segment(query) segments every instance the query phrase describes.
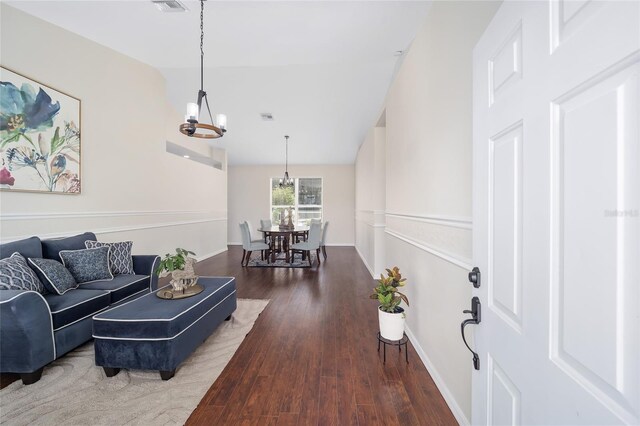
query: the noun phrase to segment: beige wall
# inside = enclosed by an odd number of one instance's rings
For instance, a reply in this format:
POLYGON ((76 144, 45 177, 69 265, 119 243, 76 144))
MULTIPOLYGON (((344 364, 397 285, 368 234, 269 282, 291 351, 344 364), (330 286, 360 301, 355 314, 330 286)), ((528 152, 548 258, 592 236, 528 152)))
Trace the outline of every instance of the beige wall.
MULTIPOLYGON (((297 166, 289 166, 290 177, 323 177, 323 220, 331 222, 327 237, 327 245, 354 245, 355 194, 354 165, 311 165, 297 166)), ((252 233, 256 233, 260 223, 260 219, 270 218, 270 178, 279 177, 284 173, 283 166, 229 166, 228 171, 229 186, 228 191, 228 232, 230 244, 242 244, 238 223, 248 220, 252 226, 252 233)))
POLYGON ((82 169, 82 194, 77 196, 10 192, 0 192, 0 237, 5 241, 32 235, 45 236, 61 236, 89 230, 96 232, 101 241, 132 239, 136 253, 164 253, 178 246, 191 249, 201 257, 226 249, 226 173, 165 152, 166 139, 206 154, 212 150, 205 143, 184 137, 176 131, 182 116, 169 106, 165 96, 165 81, 159 72, 151 67, 69 32, 2 4, 1 9, 1 61, 2 65, 42 83, 81 99, 82 169))
MULTIPOLYGON (((424 23, 407 54, 392 84, 385 103, 386 119, 386 200, 384 251, 386 266, 398 265, 409 281, 406 291, 411 303, 407 313, 407 331, 419 354, 459 422, 467 424, 471 416, 471 355, 463 345, 460 334, 460 323, 463 319, 462 309, 470 309, 471 287, 467 280, 467 271, 471 269, 472 135, 472 49, 499 6, 499 2, 434 2, 424 23)), ((371 163, 367 145, 371 141, 365 141, 358 158, 358 168, 371 163)), ((358 201, 366 196, 358 185, 358 201)))
POLYGON ((366 266, 372 275, 377 277, 385 268, 384 250, 385 192, 385 147, 386 129, 382 127, 375 127, 369 131, 365 140, 360 147, 358 152, 355 166, 356 176, 356 230, 355 242, 356 248, 366 266))

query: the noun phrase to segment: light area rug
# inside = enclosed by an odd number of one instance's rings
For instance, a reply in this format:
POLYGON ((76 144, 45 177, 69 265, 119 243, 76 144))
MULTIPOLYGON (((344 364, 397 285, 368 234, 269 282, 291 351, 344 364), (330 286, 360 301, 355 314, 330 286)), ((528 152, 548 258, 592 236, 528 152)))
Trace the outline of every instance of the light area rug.
POLYGON ((115 377, 107 378, 102 368, 95 366, 93 342, 89 342, 46 367, 41 380, 32 385, 25 386, 18 380, 0 391, 0 424, 18 425, 172 425, 184 423, 227 364, 269 301, 265 300, 238 299, 238 306, 230 321, 223 322, 214 332, 178 369, 175 376, 170 381, 161 381, 158 371, 121 370, 115 377))

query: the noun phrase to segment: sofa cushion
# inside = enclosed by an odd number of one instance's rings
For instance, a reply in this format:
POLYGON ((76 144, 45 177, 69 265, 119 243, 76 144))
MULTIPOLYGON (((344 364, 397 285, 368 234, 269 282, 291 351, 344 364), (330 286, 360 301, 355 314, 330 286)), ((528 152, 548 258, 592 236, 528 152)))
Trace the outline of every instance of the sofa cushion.
POLYGON ((33 268, 42 283, 49 293, 61 295, 69 290, 77 288, 78 284, 68 269, 66 269, 63 264, 53 259, 35 258, 29 258, 28 261, 33 268))
POLYGON ((62 250, 76 250, 85 249, 85 241, 90 240, 95 241, 96 237, 94 233, 88 232, 82 234, 70 237, 55 239, 41 240, 42 251, 41 255, 35 256, 36 255, 26 257, 42 257, 56 260, 60 260, 59 253, 62 250))
POLYGON ((71 273, 77 282, 81 284, 102 280, 109 280, 114 277, 109 268, 109 247, 98 247, 98 248, 75 250, 61 250, 59 253, 62 263, 71 273))
POLYGON ((0 244, 0 259, 7 258, 16 252, 20 253, 24 258, 35 257, 42 257, 42 247, 41 240, 36 236, 25 239, 3 244, 0 244))
POLYGON ((43 293, 44 289, 43 285, 40 281, 35 273, 29 266, 25 258, 17 252, 9 257, 0 260, 0 289, 9 290, 29 290, 43 293))
POLYGON ((52 294, 48 294, 44 296, 50 308, 52 315, 54 331, 70 325, 95 314, 108 307, 110 303, 109 291, 94 290, 76 289, 67 292, 62 295, 52 294))
POLYGON ((117 275, 111 280, 97 281, 92 283, 84 284, 80 287, 83 289, 96 289, 109 291, 111 296, 110 302, 112 305, 136 294, 142 294, 149 291, 149 284, 150 276, 146 275, 117 275))
POLYGON ((133 241, 109 243, 88 240, 85 242, 86 248, 106 247, 110 247, 109 256, 109 264, 111 271, 114 275, 127 274, 125 275, 135 274, 133 265, 132 250, 133 241))

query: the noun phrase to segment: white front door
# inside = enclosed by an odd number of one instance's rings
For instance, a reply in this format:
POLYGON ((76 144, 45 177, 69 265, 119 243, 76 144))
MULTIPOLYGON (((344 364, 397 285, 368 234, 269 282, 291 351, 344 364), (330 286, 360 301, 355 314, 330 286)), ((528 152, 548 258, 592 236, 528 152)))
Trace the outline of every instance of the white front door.
POLYGON ((546 2, 505 1, 474 50, 474 170, 473 235, 474 263, 482 270, 481 285, 474 293, 482 304, 482 322, 474 328, 481 369, 473 372, 473 424, 509 424, 554 425, 585 424, 640 424, 640 1, 567 1, 546 2))

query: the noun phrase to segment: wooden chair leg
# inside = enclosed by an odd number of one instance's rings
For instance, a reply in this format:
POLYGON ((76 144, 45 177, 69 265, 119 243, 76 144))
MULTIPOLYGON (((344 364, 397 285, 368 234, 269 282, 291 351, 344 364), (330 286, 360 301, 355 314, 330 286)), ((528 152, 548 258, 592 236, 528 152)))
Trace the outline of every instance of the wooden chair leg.
POLYGON ((250 260, 252 252, 253 251, 248 251, 247 253, 245 266, 248 266, 248 264, 250 260))
POLYGON ((320 249, 319 247, 316 251, 317 258, 318 262, 318 264, 321 264, 320 255, 320 249))
POLYGON ((310 254, 312 253, 308 250, 307 249, 306 253, 309 263, 310 266, 312 266, 312 262, 310 254))
POLYGON ((243 251, 241 263, 241 266, 244 266, 244 262, 246 254, 246 250, 244 248, 243 251))
POLYGON ((263 262, 264 258, 264 250, 261 250, 261 259, 263 262))
POLYGON ((322 250, 325 261, 326 261, 327 257, 326 248, 326 246, 322 246, 322 250))

